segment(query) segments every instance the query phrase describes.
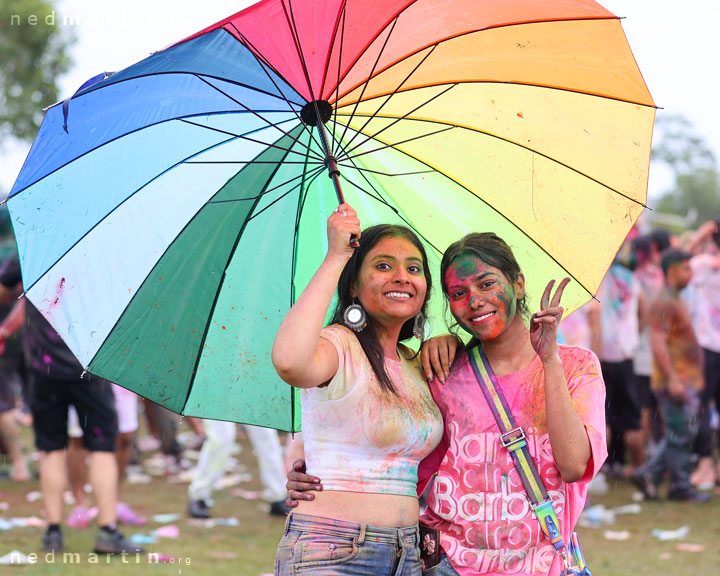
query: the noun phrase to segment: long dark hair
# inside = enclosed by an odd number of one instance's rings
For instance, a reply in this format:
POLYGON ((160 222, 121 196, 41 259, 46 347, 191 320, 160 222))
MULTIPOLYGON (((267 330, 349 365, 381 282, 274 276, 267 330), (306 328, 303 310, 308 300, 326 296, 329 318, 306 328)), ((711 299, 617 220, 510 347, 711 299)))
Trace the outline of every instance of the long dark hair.
MULTIPOLYGON (((426 252, 421 242, 417 236, 411 229, 400 225, 381 224, 362 230, 360 245, 354 252, 342 271, 338 284, 337 295, 337 304, 330 324, 344 324, 343 314, 346 308, 353 303, 352 288, 360 272, 361 267, 366 256, 378 242, 389 237, 398 237, 406 239, 416 247, 422 256, 423 272, 427 285, 427 289, 421 312, 425 314, 432 287, 432 282, 426 252)), ((375 323, 372 318, 367 316, 367 326, 360 332, 354 332, 358 339, 382 388, 388 392, 397 393, 385 368, 383 351, 379 340, 375 323)), ((400 332, 399 340, 403 341, 413 337, 414 318, 404 322, 400 332)))
MULTIPOLYGON (((449 299, 448 288, 445 277, 447 270, 454 261, 463 256, 470 255, 482 260, 486 264, 498 269, 513 283, 517 282, 521 273, 520 267, 509 245, 501 238, 491 232, 471 233, 450 245, 443 255, 441 266, 441 281, 442 291, 445 297, 446 307, 449 299)), ((529 318, 529 312, 525 296, 517 302, 517 311, 525 318, 529 318)))

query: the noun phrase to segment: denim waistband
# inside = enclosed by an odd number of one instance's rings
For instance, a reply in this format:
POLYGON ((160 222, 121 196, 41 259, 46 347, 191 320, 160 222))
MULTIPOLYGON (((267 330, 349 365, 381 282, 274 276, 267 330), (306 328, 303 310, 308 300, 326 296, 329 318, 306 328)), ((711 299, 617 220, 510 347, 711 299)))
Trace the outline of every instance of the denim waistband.
POLYGON ((357 543, 361 544, 365 541, 398 543, 401 547, 408 546, 415 546, 419 544, 419 528, 417 524, 407 527, 396 528, 356 523, 321 517, 291 513, 286 518, 285 534, 290 530, 309 531, 331 535, 343 535, 351 537, 358 536, 357 543))

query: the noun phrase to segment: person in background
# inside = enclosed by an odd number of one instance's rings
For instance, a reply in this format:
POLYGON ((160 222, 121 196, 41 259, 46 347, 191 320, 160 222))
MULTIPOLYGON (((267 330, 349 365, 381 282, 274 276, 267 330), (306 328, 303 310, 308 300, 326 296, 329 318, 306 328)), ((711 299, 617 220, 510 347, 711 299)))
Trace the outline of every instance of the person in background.
POLYGON ((720 477, 720 461, 715 468, 712 455, 717 447, 717 439, 713 433, 711 422, 712 409, 720 410, 720 218, 704 223, 691 238, 687 248, 695 256, 690 260, 693 276, 687 292, 691 292, 690 303, 693 323, 699 344, 703 348, 704 364, 705 388, 700 400, 700 425, 696 445, 699 461, 695 470, 691 476, 691 483, 699 489, 708 490, 714 488, 720 477))
MULTIPOLYGON (((115 452, 117 417, 110 383, 84 372, 78 361, 38 310, 25 298, 21 298, 5 320, 5 330, 11 335, 25 325, 23 336, 27 352, 28 374, 32 381, 30 402, 36 446, 42 453, 40 463, 40 481, 48 526, 42 541, 44 551, 61 551, 64 547, 64 539, 61 529, 63 502, 62 496, 66 481, 67 414, 69 403, 76 407, 84 434, 84 446, 91 454, 90 482, 98 507, 98 522, 100 526, 94 548, 94 553, 113 554, 144 552, 143 548, 129 541, 116 527, 117 471, 115 452)), ((4 292, 14 293, 22 283, 18 258, 10 258, 0 266, 0 295, 4 292)))
MULTIPOLYGON (((136 513, 129 504, 120 500, 126 469, 131 458, 135 438, 138 427, 138 411, 137 394, 114 384, 112 387, 118 419, 117 439, 115 452, 118 471, 118 484, 117 521, 122 524, 137 526, 145 525, 148 521, 145 517, 136 513)), ((84 487, 87 476, 86 461, 87 455, 82 443, 83 433, 75 408, 70 405, 68 423, 68 448, 67 453, 68 473, 71 490, 75 499, 75 506, 66 520, 68 526, 74 528, 85 528, 97 514, 97 507, 88 507, 84 487)))
POLYGON ((660 254, 657 250, 657 245, 665 245, 660 236, 654 242, 650 236, 640 236, 631 241, 636 264, 633 274, 639 287, 638 311, 639 315, 639 332, 638 345, 633 360, 633 365, 637 395, 641 408, 642 443, 645 448, 655 449, 663 436, 662 425, 656 397, 651 389, 650 380, 652 368, 652 352, 650 342, 649 315, 650 305, 665 285, 665 281, 660 264, 660 254))
MULTIPOLYGON (((11 465, 10 479, 17 482, 24 482, 30 480, 30 474, 20 436, 20 428, 16 414, 16 399, 20 393, 24 376, 24 356, 19 334, 12 335, 6 324, 7 316, 11 309, 9 302, 0 303, 0 335, 0 439, 10 459, 11 465)), ((8 292, 6 300, 12 300, 15 295, 8 292)))
POLYGON ((644 463, 644 450, 641 426, 641 412, 634 379, 633 359, 638 343, 638 313, 639 287, 628 264, 622 256, 624 249, 610 267, 598 291, 598 296, 601 306, 600 336, 594 335, 600 349, 594 349, 600 359, 606 390, 606 413, 608 429, 610 472, 624 476, 625 448, 629 451, 631 471, 644 463))
POLYGON ((690 264, 691 254, 680 249, 670 248, 662 253, 661 264, 665 279, 665 286, 651 305, 649 316, 653 357, 652 387, 657 396, 665 426, 665 435, 658 450, 645 465, 632 473, 631 480, 640 488, 647 499, 658 500, 658 486, 667 472, 671 476, 668 498, 673 500, 706 502, 710 495, 697 492, 690 482, 693 454, 692 449, 698 427, 697 420, 700 398, 704 385, 702 349, 697 340, 688 309, 679 292, 690 284, 692 272, 690 264))
MULTIPOLYGON (((203 422, 206 438, 201 448, 197 466, 194 471, 193 479, 188 489, 188 515, 194 518, 209 518, 211 514, 210 502, 214 486, 222 477, 228 465, 236 437, 236 423, 206 419, 203 422)), ((282 451, 277 431, 273 429, 244 425, 244 429, 252 446, 258 465, 260 477, 264 489, 263 497, 269 504, 269 514, 284 517, 290 509, 285 503, 285 468, 282 451)))

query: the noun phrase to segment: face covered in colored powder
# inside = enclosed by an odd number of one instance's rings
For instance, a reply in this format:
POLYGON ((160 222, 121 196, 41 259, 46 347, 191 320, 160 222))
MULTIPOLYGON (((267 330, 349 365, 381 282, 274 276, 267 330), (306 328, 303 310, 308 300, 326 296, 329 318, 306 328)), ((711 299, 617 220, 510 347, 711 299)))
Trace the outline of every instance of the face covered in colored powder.
POLYGON ((447 287, 450 310, 457 322, 468 332, 481 341, 492 340, 501 334, 516 315, 518 299, 523 297, 524 281, 521 275, 516 283, 512 283, 499 269, 489 265, 473 255, 465 254, 454 260, 445 272, 445 283, 447 287))
POLYGON ((427 284, 424 274, 422 257, 419 250, 408 240, 402 237, 386 237, 381 240, 368 252, 363 261, 354 288, 354 292, 368 315, 383 324, 394 323, 402 323, 418 314, 424 302, 427 289, 427 284))

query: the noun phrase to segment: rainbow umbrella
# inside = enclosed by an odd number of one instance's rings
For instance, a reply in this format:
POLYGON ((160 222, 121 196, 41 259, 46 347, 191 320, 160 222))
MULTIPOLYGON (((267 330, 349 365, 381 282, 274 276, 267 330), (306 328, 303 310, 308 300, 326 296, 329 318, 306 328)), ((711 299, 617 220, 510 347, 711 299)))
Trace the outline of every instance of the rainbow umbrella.
POLYGON ((93 80, 70 99, 50 108, 8 201, 19 249, 26 295, 40 309, 87 369, 183 414, 296 430, 299 425, 296 395, 277 378, 269 360, 277 326, 325 254, 325 220, 343 193, 365 224, 396 222, 410 224, 426 240, 436 267, 442 249, 468 231, 493 230, 512 244, 530 283, 531 306, 550 278, 573 277, 564 301, 571 311, 593 296, 616 251, 644 207, 655 108, 629 48, 618 18, 591 0, 565 0, 264 0, 122 71, 93 80))

